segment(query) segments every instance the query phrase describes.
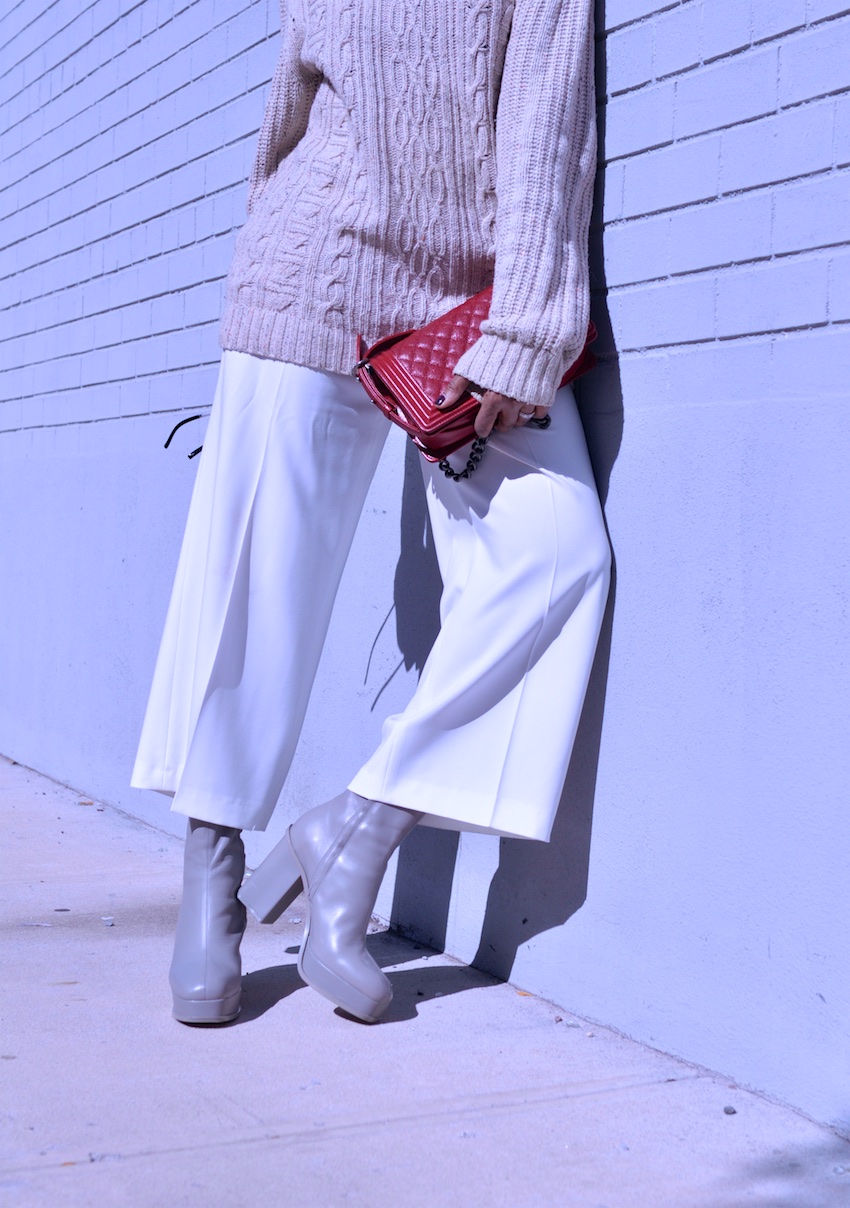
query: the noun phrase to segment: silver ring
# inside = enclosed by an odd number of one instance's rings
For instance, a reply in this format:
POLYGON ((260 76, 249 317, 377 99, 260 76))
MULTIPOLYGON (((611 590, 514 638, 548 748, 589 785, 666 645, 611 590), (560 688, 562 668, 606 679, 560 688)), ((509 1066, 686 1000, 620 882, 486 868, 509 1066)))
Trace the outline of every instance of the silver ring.
POLYGON ((527 419, 534 417, 534 409, 528 411, 519 411, 519 417, 527 419))

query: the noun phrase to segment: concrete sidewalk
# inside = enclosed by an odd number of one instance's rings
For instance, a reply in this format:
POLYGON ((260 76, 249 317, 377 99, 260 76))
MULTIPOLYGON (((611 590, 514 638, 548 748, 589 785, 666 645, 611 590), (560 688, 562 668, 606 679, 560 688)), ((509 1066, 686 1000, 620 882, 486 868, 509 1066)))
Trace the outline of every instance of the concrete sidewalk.
POLYGON ((300 982, 295 969, 301 901, 273 928, 250 924, 244 943, 244 1010, 238 1022, 222 1028, 190 1028, 171 1020, 167 975, 180 880, 181 846, 169 836, 7 761, 0 760, 3 837, 4 1012, 1 1047, 5 1134, 0 1188, 2 1203, 53 1206, 330 1206, 558 1205, 567 1208, 735 1208, 838 1208, 850 1204, 850 1144, 792 1112, 515 989, 384 932, 372 937, 372 951, 392 977, 396 995, 386 1021, 372 1027, 352 1023, 300 982))

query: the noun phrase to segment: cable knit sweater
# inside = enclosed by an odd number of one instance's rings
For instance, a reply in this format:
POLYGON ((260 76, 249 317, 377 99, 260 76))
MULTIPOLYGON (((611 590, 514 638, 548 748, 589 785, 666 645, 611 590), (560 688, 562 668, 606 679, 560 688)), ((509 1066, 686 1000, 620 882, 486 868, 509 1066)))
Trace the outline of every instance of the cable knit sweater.
POLYGON ((592 2, 586 0, 283 0, 282 40, 249 188, 248 219, 237 240, 221 331, 222 347, 345 373, 357 358, 357 333, 369 340, 422 325, 492 283, 493 305, 479 339, 457 364, 457 371, 476 383, 533 404, 550 405, 558 381, 583 344, 588 318, 587 238, 595 165, 592 2))

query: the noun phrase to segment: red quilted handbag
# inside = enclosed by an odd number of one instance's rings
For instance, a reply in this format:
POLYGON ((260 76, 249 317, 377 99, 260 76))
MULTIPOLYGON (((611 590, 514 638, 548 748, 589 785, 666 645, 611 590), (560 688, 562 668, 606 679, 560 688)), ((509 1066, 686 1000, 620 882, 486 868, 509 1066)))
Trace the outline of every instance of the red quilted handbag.
MULTIPOLYGON (((485 441, 476 437, 473 423, 481 401, 468 391, 451 411, 442 411, 433 403, 451 377, 458 361, 480 335, 480 325, 489 313, 493 289, 489 287, 422 328, 385 337, 366 349, 364 340, 360 339, 360 359, 352 370, 372 400, 391 421, 406 431, 427 460, 440 462, 440 467, 452 478, 467 477, 480 459, 485 441), (466 469, 457 475, 445 459, 452 453, 470 442, 474 444, 466 469)), ((591 321, 584 349, 567 371, 560 384, 564 385, 595 366, 597 361, 589 346, 598 333, 591 321)), ((549 426, 547 418, 536 422, 538 426, 549 426)))

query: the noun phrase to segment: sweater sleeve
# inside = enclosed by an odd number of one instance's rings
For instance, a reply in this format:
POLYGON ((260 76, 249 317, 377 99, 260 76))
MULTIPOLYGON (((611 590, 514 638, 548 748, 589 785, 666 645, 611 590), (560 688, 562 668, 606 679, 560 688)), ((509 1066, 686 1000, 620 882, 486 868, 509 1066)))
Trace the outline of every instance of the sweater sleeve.
POLYGON ((567 367, 575 360, 584 345, 589 313, 588 233, 596 162, 596 139, 593 61, 593 0, 517 0, 506 56, 499 100, 496 138, 497 200, 495 274, 491 309, 479 339, 459 360, 455 371, 485 389, 492 389, 531 404, 548 406, 567 367))
POLYGON ((305 133, 312 104, 321 76, 302 60, 301 53, 304 42, 304 23, 299 0, 281 0, 281 42, 279 55, 260 130, 258 147, 250 178, 247 208, 250 213, 279 164, 296 146, 305 133))

